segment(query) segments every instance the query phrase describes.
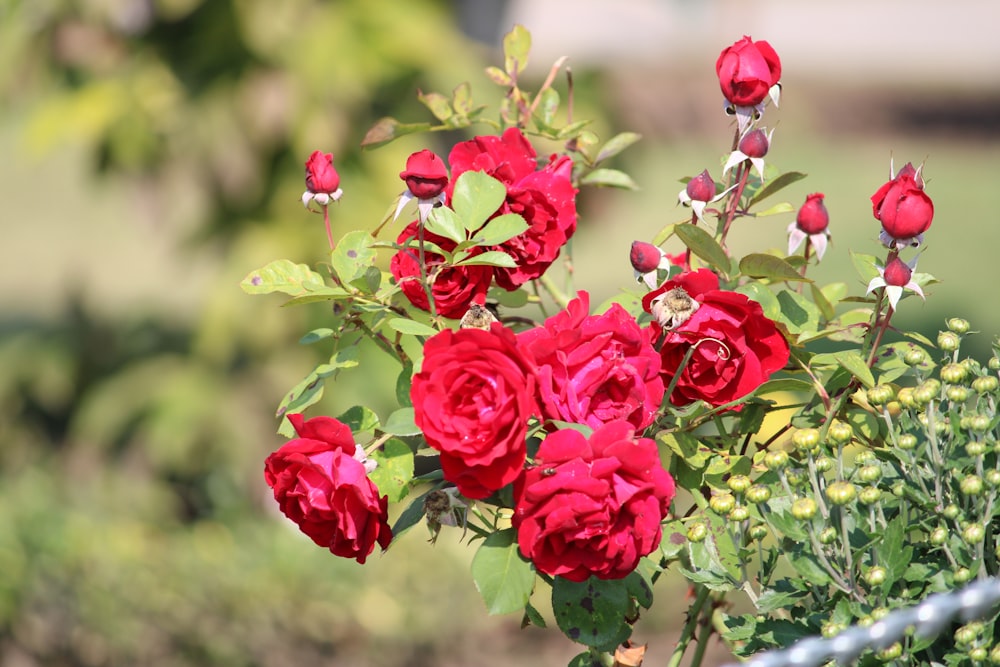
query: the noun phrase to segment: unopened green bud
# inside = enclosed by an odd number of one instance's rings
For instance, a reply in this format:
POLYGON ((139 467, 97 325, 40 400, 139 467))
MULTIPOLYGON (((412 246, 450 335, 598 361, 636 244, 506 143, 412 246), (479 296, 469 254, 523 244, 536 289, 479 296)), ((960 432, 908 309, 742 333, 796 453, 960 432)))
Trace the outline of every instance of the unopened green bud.
POLYGON ((815 467, 817 471, 821 473, 826 472, 832 469, 835 463, 834 459, 830 457, 826 456, 822 456, 817 458, 814 462, 815 467))
POLYGON ((737 506, 730 511, 727 517, 730 521, 737 522, 746 521, 749 517, 749 511, 747 507, 743 506, 737 506))
POLYGON ((988 655, 987 649, 983 646, 978 646, 970 649, 967 654, 970 659, 974 662, 981 662, 985 661, 988 655))
POLYGON ((831 423, 828 432, 828 436, 831 442, 835 444, 844 444, 850 441, 853 436, 853 428, 848 424, 838 420, 831 423))
POLYGON ((793 517, 799 520, 808 520, 813 518, 816 514, 818 507, 816 501, 811 498, 799 498, 792 503, 791 510, 793 517))
POLYGON ((959 507, 953 503, 946 506, 942 511, 942 515, 949 520, 953 520, 957 518, 960 512, 959 507))
POLYGON ((818 447, 820 440, 820 433, 818 429, 812 428, 806 428, 795 431, 792 436, 792 442, 796 449, 800 451, 807 452, 812 451, 818 447))
POLYGON ((878 651, 876 654, 877 659, 882 662, 889 662, 898 659, 902 654, 902 647, 901 643, 897 641, 886 648, 878 651))
POLYGON ((940 349, 947 352, 951 352, 957 350, 960 345, 960 336, 959 336, 953 332, 948 331, 944 332, 940 332, 937 338, 937 344, 940 349))
POLYGON ((913 395, 914 401, 918 407, 925 406, 937 398, 940 391, 940 383, 933 379, 929 379, 914 388, 913 395))
POLYGON ((914 347, 906 352, 903 358, 905 363, 910 366, 916 366, 922 364, 925 360, 927 356, 926 352, 920 348, 914 347))
POLYGON ((897 398, 902 407, 910 409, 917 407, 917 404, 914 395, 914 388, 910 387, 905 387, 900 389, 897 394, 897 398))
POLYGON ((1000 357, 994 356, 988 360, 988 369, 995 371, 1000 370, 1000 357))
POLYGON ((876 457, 873 451, 869 449, 862 449, 856 453, 854 460, 854 464, 859 467, 876 461, 876 457))
POLYGON ((886 403, 885 408, 889 415, 894 418, 899 416, 902 411, 902 407, 901 403, 897 400, 893 400, 886 403))
POLYGON ((1000 385, 1000 381, 997 377, 990 375, 978 377, 972 383, 973 390, 981 394, 995 392, 1000 385))
POLYGON ((892 400, 896 396, 892 386, 887 384, 879 384, 867 390, 867 398, 869 403, 874 406, 881 406, 892 400))
POLYGON ((865 505, 872 505, 879 502, 882 496, 882 492, 878 487, 872 486, 867 486, 860 491, 858 496, 859 502, 865 505))
POLYGON ((968 332, 970 325, 968 321, 964 319, 955 317, 957 318, 951 318, 946 321, 947 328, 954 333, 961 334, 968 332))
POLYGON ((709 502, 709 504, 712 510, 720 514, 728 514, 735 506, 735 498, 730 494, 726 493, 712 496, 709 502))
POLYGON ((968 373, 966 367, 959 363, 949 363, 942 367, 939 374, 942 381, 952 384, 961 384, 967 377, 968 373))
POLYGON ((989 659, 992 664, 1000 664, 1000 643, 997 643, 991 650, 989 654, 989 659))
POLYGON ((786 471, 786 477, 789 484, 793 487, 799 487, 807 485, 809 483, 809 479, 806 473, 800 468, 791 468, 786 471))
POLYGON ((834 505, 842 506, 851 503, 855 498, 857 493, 855 485, 846 481, 837 481, 832 483, 826 488, 825 493, 828 500, 834 505))
POLYGON ((979 639, 982 628, 977 624, 969 624, 959 627, 954 634, 954 638, 956 645, 964 647, 975 643, 979 639))
POLYGON ((903 450, 911 450, 917 446, 917 439, 915 435, 907 433, 899 436, 897 444, 898 447, 903 450))
POLYGON ((964 567, 960 567, 955 570, 953 576, 954 582, 960 584, 967 583, 972 577, 972 573, 968 568, 964 567))
POLYGON ((821 544, 828 545, 836 541, 838 534, 835 528, 829 526, 820 531, 818 538, 821 544))
POLYGON ((963 478, 960 483, 960 489, 963 494, 969 496, 979 496, 983 491, 984 485, 983 480, 979 476, 970 474, 963 478))
POLYGON ((951 385, 946 388, 945 393, 946 397, 951 401, 957 403, 963 403, 968 399, 969 393, 968 389, 966 387, 957 385, 951 385))
POLYGON ((981 524, 973 523, 965 527, 965 528, 962 532, 962 538, 965 543, 971 545, 979 544, 985 538, 985 529, 981 524))
POLYGON ((754 540, 760 541, 767 537, 768 533, 768 530, 766 526, 762 524, 758 524, 750 528, 749 533, 750 538, 754 540))
POLYGON ((751 486, 752 482, 748 476, 739 474, 741 475, 732 475, 727 481, 727 485, 731 491, 738 494, 742 494, 751 486))
POLYGON ((970 456, 981 456, 985 454, 987 448, 985 443, 981 441, 970 441, 965 446, 966 453, 970 456))
POLYGON ((771 498, 771 491, 769 487, 761 484, 753 484, 746 492, 746 497, 747 501, 756 504, 766 502, 771 498))
POLYGON ((940 546, 946 543, 949 534, 946 528, 938 526, 930 533, 929 542, 935 546, 940 546))
MULTIPOLYGON (((887 574, 885 568, 880 566, 876 566, 869 569, 864 575, 865 581, 871 586, 879 586, 885 582, 887 574)), ((874 616, 874 611, 872 615, 874 616)))
POLYGON ((768 469, 776 471, 784 469, 788 464, 789 458, 787 452, 780 450, 772 450, 767 453, 764 458, 764 463, 768 469))
POLYGON ((1000 486, 1000 470, 995 469, 991 469, 985 472, 985 481, 991 488, 995 488, 1000 486))
POLYGON ((847 627, 843 624, 830 621, 825 623, 824 623, 821 629, 821 633, 823 637, 829 639, 843 632, 847 627))
POLYGON ((689 526, 687 533, 687 539, 692 542, 697 543, 704 541, 709 533, 706 525, 702 523, 696 523, 689 526))
POLYGON ((992 421, 988 415, 975 415, 970 419, 969 428, 976 433, 984 433, 988 431, 992 421))
POLYGON ((878 465, 866 465, 857 470, 858 480, 864 483, 873 483, 878 481, 882 476, 882 468, 878 465))

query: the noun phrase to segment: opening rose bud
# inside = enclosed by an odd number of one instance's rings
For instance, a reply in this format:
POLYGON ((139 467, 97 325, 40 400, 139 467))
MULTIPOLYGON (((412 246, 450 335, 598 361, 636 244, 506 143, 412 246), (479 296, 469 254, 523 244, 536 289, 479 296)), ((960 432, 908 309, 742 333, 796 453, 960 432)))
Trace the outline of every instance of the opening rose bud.
POLYGON ((738 147, 740 151, 750 158, 760 158, 767 155, 769 148, 769 143, 767 135, 760 129, 755 129, 744 136, 740 142, 738 147))
POLYGON ((777 54, 767 41, 754 42, 750 36, 744 36, 741 40, 723 50, 717 60, 716 69, 723 95, 732 104, 738 106, 755 106, 761 103, 774 85, 778 83, 781 75, 781 63, 777 54))
POLYGON ((334 167, 332 154, 314 150, 305 164, 306 186, 309 191, 314 194, 324 194, 333 195, 338 191, 340 183, 339 175, 334 167))
POLYGON ((923 234, 931 225, 934 213, 933 202, 923 190, 923 181, 918 172, 908 162, 893 179, 886 183, 871 197, 874 217, 882 223, 884 235, 891 239, 890 244, 906 245, 915 239, 918 245, 923 234))
POLYGON ((691 200, 705 202, 711 201, 716 196, 716 184, 707 169, 700 174, 689 181, 686 187, 686 191, 691 200))
POLYGON ((641 274, 648 273, 657 269, 661 262, 663 255, 659 248, 650 243, 639 241, 634 241, 631 247, 630 254, 630 261, 634 269, 641 274))
POLYGON ((884 272, 884 278, 886 285, 891 286, 904 287, 910 282, 912 275, 912 271, 910 267, 898 257, 896 257, 886 265, 884 272))
POLYGON ((796 222, 799 228, 804 232, 809 235, 821 233, 827 229, 829 222, 829 215, 824 203, 824 194, 820 193, 815 193, 807 196, 806 201, 799 210, 797 214, 796 222))
POLYGON ((448 183, 448 175, 445 163, 439 156, 427 149, 423 149, 410 155, 407 160, 405 170, 400 173, 400 177, 405 183, 410 193, 418 199, 426 200, 435 198, 443 192, 448 183))

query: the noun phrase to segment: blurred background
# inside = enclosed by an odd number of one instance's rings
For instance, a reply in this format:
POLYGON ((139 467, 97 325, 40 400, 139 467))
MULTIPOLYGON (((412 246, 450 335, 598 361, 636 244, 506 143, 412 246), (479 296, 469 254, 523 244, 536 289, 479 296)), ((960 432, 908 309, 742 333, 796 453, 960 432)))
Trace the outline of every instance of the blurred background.
MULTIPOLYGON (((992 35, 1000 10, 994 1, 873 1, 492 0, 0 0, 0 226, 0 636, 0 663, 3 667, 121 665, 561 665, 579 651, 555 630, 518 629, 518 618, 488 618, 466 570, 472 552, 449 533, 431 547, 420 526, 362 568, 319 549, 278 515, 262 477, 263 459, 281 444, 272 414, 283 393, 311 370, 324 350, 296 345, 303 332, 329 323, 323 304, 282 310, 280 297, 248 297, 237 285, 248 272, 278 257, 313 263, 326 254, 321 218, 302 209, 303 162, 313 149, 334 153, 346 195, 334 211, 335 232, 373 227, 402 186, 396 177, 410 151, 429 146, 444 155, 457 136, 412 136, 375 151, 360 151, 359 142, 377 117, 428 120, 416 90, 444 92, 467 80, 477 101, 493 104, 499 96, 481 70, 496 61, 500 37, 517 21, 534 33, 531 75, 539 81, 558 56, 569 55, 576 85, 576 119, 590 117, 599 136, 632 129, 645 137, 614 165, 632 173, 640 192, 584 191, 574 252, 578 283, 599 302, 629 284, 628 245, 686 216, 675 204, 681 178, 708 168, 717 179, 732 135, 713 70, 718 52, 745 34, 772 42, 784 63, 782 109, 768 109, 767 125, 777 128, 768 161, 810 175, 785 193, 796 208, 809 192, 825 192, 834 244, 814 276, 822 283, 842 280, 863 293, 848 253, 880 254, 869 197, 889 176, 889 163, 921 162, 937 214, 918 268, 943 281, 901 305, 897 323, 933 337, 946 316, 964 316, 978 332, 971 350, 983 359, 1000 326, 996 296, 1000 195, 995 176, 1000 150, 1000 43, 992 35)), ((396 368, 372 351, 363 378, 346 376, 313 412, 328 415, 362 402, 386 417, 396 368)), ((651 643, 651 662, 664 663, 684 609, 667 583, 658 589, 659 602, 637 627, 635 640, 651 643)), ((731 245, 742 253, 784 247, 788 215, 737 226, 731 245)))

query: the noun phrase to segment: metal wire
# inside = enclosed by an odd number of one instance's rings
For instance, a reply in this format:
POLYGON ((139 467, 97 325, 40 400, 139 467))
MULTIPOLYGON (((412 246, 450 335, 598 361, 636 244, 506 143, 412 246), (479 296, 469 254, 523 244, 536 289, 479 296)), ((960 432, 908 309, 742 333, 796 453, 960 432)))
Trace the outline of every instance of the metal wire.
POLYGON ((743 663, 730 664, 725 667, 818 667, 833 659, 842 665, 852 662, 866 649, 881 650, 902 639, 907 630, 912 627, 918 637, 931 637, 937 635, 958 615, 964 623, 981 619, 989 615, 1000 601, 1000 579, 990 579, 974 583, 959 591, 931 595, 918 605, 893 611, 868 627, 853 626, 830 638, 811 637, 801 640, 788 648, 760 653, 743 663))

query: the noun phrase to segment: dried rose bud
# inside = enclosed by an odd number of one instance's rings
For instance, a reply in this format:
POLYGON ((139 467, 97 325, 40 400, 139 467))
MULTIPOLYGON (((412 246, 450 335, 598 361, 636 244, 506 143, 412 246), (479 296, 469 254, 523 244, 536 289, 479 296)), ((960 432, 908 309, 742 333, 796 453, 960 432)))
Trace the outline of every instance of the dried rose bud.
POLYGON ((652 244, 638 240, 633 242, 630 252, 630 261, 634 269, 638 272, 642 274, 648 273, 657 269, 663 257, 662 251, 657 247, 652 244))

